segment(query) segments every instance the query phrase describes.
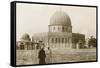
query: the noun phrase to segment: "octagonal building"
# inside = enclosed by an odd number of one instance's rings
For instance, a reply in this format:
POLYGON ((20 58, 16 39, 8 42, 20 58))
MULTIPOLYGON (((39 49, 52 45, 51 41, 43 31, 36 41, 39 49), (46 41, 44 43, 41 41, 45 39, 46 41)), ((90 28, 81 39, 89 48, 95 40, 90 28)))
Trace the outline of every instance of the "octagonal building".
POLYGON ((49 46, 53 48, 71 48, 72 38, 72 27, 70 17, 68 16, 69 15, 62 11, 58 11, 54 13, 50 20, 49 30, 48 37, 49 42, 48 40, 49 43, 49 46))

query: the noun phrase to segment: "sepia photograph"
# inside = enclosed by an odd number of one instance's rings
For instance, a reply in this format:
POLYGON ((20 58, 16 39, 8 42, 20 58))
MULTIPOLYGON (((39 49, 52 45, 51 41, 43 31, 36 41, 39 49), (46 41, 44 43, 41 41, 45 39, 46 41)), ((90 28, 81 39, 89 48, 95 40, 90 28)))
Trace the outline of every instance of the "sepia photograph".
POLYGON ((96 15, 97 9, 96 7, 88 6, 67 5, 42 4, 38 3, 39 4, 33 3, 16 3, 16 65, 37 65, 50 64, 67 63, 82 62, 86 62, 97 61, 97 38, 96 33, 97 19, 96 15))

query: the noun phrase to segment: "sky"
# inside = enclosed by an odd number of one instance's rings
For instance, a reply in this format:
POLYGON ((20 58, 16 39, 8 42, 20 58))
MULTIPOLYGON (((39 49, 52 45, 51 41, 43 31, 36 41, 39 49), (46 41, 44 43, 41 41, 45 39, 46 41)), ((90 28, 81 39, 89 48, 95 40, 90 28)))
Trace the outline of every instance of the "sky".
POLYGON ((17 33, 16 31, 17 35, 16 33, 17 37, 17 40, 19 40, 23 34, 28 33, 31 37, 35 34, 33 33, 48 32, 48 26, 50 22, 50 19, 56 11, 63 11, 67 14, 68 14, 71 20, 72 28, 72 32, 75 33, 80 33, 85 34, 86 39, 87 38, 91 36, 92 34, 95 38, 96 36, 96 8, 90 7, 83 7, 71 6, 67 6, 51 5, 47 5, 35 4, 21 3, 17 3, 16 16, 17 16, 16 19, 16 29, 17 33))

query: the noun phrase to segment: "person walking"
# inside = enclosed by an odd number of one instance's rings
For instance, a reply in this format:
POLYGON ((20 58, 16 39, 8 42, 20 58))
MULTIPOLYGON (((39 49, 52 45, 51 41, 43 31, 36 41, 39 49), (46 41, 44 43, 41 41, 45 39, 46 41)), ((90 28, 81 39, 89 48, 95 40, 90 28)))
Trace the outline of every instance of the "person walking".
POLYGON ((46 64, 45 60, 46 56, 44 49, 44 46, 42 46, 39 52, 38 56, 39 60, 39 64, 46 64))

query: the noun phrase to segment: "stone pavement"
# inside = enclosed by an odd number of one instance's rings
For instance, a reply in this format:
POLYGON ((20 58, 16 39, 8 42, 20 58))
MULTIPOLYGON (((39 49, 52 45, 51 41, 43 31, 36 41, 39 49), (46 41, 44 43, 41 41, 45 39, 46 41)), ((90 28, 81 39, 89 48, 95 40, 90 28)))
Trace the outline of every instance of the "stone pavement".
MULTIPOLYGON (((93 49, 66 49, 56 50, 52 50, 52 58, 51 56, 52 63, 56 63, 67 62, 72 62, 87 61, 95 61, 96 59, 96 49, 95 48, 93 49)), ((17 56, 16 58, 17 64, 18 65, 25 65, 36 64, 40 63, 38 61, 38 50, 17 50, 17 54, 16 52, 17 56)))

